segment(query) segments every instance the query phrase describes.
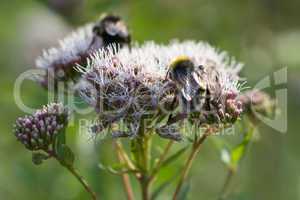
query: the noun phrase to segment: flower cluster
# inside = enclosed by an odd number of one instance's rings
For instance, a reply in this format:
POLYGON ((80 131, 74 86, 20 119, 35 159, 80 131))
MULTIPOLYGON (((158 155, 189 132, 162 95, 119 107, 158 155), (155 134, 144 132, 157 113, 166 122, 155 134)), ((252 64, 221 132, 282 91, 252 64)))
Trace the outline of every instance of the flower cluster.
POLYGON ((129 45, 130 41, 130 36, 127 27, 120 17, 113 15, 106 15, 101 18, 99 22, 88 24, 75 31, 59 42, 59 46, 56 48, 51 48, 43 52, 42 56, 38 57, 36 61, 36 67, 45 71, 45 75, 38 77, 37 80, 41 85, 49 89, 50 85, 55 88, 58 82, 59 81, 65 82, 68 81, 76 81, 80 74, 74 69, 75 64, 86 65, 86 58, 98 49, 103 48, 111 44, 116 43, 122 45, 129 45))
POLYGON ((135 45, 131 48, 124 48, 115 54, 117 46, 112 46, 98 51, 90 57, 87 67, 77 68, 83 73, 81 81, 77 87, 84 100, 94 107, 99 114, 104 126, 122 119, 131 123, 140 120, 144 115, 157 117, 157 113, 164 114, 174 112, 179 107, 181 112, 187 112, 187 117, 197 121, 199 124, 227 122, 234 122, 238 117, 241 112, 241 104, 236 98, 239 92, 239 78, 238 73, 241 68, 241 64, 236 62, 228 56, 225 52, 221 52, 206 43, 189 41, 182 42, 174 41, 167 45, 161 45, 151 42, 147 42, 142 45, 135 45), (197 107, 198 102, 197 97, 188 102, 181 99, 175 82, 167 78, 167 75, 171 61, 182 55, 189 57, 195 66, 203 65, 203 79, 205 83, 205 93, 202 97, 202 102, 197 110, 189 109, 185 107, 197 107))
POLYGON ((275 108, 275 101, 266 93, 262 91, 254 90, 250 90, 242 94, 238 97, 239 101, 241 101, 243 105, 243 109, 245 113, 249 116, 251 120, 256 120, 255 113, 258 113, 264 116, 269 117, 273 114, 276 109, 275 108))
POLYGON ((15 125, 14 129, 15 135, 20 142, 28 149, 33 151, 38 150, 43 150, 47 151, 53 143, 56 135, 60 132, 59 131, 65 128, 68 122, 68 112, 66 108, 61 104, 56 103, 52 103, 42 107, 44 108, 38 110, 32 115, 18 118, 15 125))

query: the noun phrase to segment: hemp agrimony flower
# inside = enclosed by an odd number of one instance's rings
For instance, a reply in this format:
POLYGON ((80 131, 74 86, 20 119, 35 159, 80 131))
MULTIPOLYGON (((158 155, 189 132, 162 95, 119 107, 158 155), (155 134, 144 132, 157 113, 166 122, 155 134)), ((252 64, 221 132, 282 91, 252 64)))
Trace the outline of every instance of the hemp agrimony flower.
POLYGON ((41 85, 49 89, 49 84, 54 84, 55 88, 58 81, 71 81, 75 82, 80 74, 73 68, 77 64, 84 66, 86 65, 86 58, 95 51, 114 43, 119 44, 122 46, 129 45, 130 41, 130 36, 127 27, 120 17, 113 15, 104 15, 99 21, 99 22, 88 24, 80 28, 59 42, 59 46, 55 48, 51 48, 43 52, 43 55, 36 60, 36 67, 45 70, 46 74, 36 79, 41 83, 41 85))
POLYGON ((68 122, 68 112, 66 108, 62 104, 58 103, 52 103, 42 107, 44 108, 38 110, 32 115, 18 118, 14 127, 14 131, 15 135, 20 142, 28 149, 32 151, 41 150, 47 151, 51 150, 51 145, 53 145, 54 140, 58 133, 66 127, 68 122))
MULTIPOLYGON (((228 57, 226 53, 218 51, 208 44, 200 42, 187 41, 185 42, 172 42, 167 45, 161 45, 151 42, 147 42, 142 45, 134 45, 130 49, 125 47, 116 53, 117 46, 111 46, 96 52, 89 60, 87 68, 78 68, 83 74, 83 78, 77 87, 85 101, 94 107, 100 116, 100 120, 105 120, 104 127, 108 124, 124 120, 130 123, 136 122, 145 116, 157 118, 157 115, 167 115, 179 109, 181 112, 185 113, 187 117, 197 121, 197 124, 208 124, 233 123, 238 117, 241 112, 241 104, 236 98, 239 92, 238 75, 241 65, 228 57), (198 69, 195 71, 188 71, 177 70, 176 73, 182 72, 180 84, 169 76, 170 72, 170 66, 174 65, 174 59, 183 58, 187 61, 191 69, 198 69), (201 94, 196 92, 188 94, 192 90, 201 90, 201 94), (192 77, 194 81, 193 85, 187 80, 191 80, 192 77), (183 93, 181 88, 185 88, 183 93), (183 78, 186 73, 186 79, 183 78)), ((166 131, 170 129, 164 128, 160 130, 161 135, 167 136, 166 131)))

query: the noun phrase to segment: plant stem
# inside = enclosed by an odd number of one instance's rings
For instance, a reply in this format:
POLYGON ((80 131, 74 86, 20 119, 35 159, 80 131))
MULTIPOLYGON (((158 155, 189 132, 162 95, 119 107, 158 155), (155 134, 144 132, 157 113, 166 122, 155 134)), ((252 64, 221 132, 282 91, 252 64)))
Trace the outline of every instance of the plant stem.
POLYGON ((147 177, 143 177, 140 179, 140 183, 142 192, 142 200, 149 200, 150 198, 149 192, 150 186, 149 188, 150 183, 149 185, 149 179, 148 181, 147 177))
POLYGON ((137 138, 133 140, 132 144, 131 148, 132 147, 131 151, 132 151, 135 158, 136 164, 140 171, 140 177, 138 177, 139 182, 141 187, 142 199, 143 200, 149 200, 150 198, 149 189, 150 191, 149 172, 149 164, 151 157, 151 153, 150 149, 151 145, 151 135, 150 133, 146 133, 146 129, 144 126, 144 120, 141 120, 137 138))
POLYGON ((70 172, 71 172, 74 177, 78 180, 87 192, 91 195, 91 199, 96 200, 97 198, 96 194, 91 188, 88 183, 83 176, 81 176, 77 169, 76 170, 73 166, 64 164, 57 156, 54 152, 54 151, 49 150, 45 150, 45 152, 47 152, 49 156, 54 158, 64 167, 70 172))
POLYGON ((73 166, 66 165, 62 165, 65 167, 72 173, 83 186, 87 192, 91 195, 91 199, 96 200, 97 198, 95 193, 91 188, 87 182, 79 173, 73 166))
POLYGON ((150 191, 150 184, 148 175, 149 173, 149 167, 148 165, 150 157, 150 136, 146 135, 144 135, 137 139, 137 145, 141 146, 138 149, 140 150, 139 155, 139 166, 141 166, 141 177, 139 178, 140 186, 141 184, 142 195, 142 199, 145 200, 149 200, 150 198, 149 189, 150 191))
MULTIPOLYGON (((229 189, 231 181, 233 177, 236 173, 238 168, 237 168, 239 163, 236 164, 238 165, 231 167, 229 167, 228 170, 227 176, 226 176, 224 184, 220 193, 219 200, 224 200, 230 193, 229 189)), ((245 147, 244 146, 244 151, 242 156, 239 161, 240 163, 241 161, 241 159, 244 158, 245 155, 247 150, 249 147, 249 143, 250 143, 253 136, 253 135, 255 128, 254 123, 253 125, 250 121, 249 124, 248 131, 244 134, 246 134, 243 142, 245 147)))
POLYGON ((228 189, 230 185, 231 180, 235 172, 235 170, 231 169, 229 169, 227 175, 225 179, 225 181, 220 194, 219 199, 220 200, 224 200, 226 198, 228 189))
MULTIPOLYGON (((129 169, 133 171, 137 171, 136 167, 135 166, 130 159, 123 147, 121 143, 117 142, 115 142, 116 148, 119 153, 119 154, 123 161, 129 169)), ((138 179, 139 175, 138 172, 137 174, 136 172, 135 175, 138 179)))
POLYGON ((191 168, 193 160, 194 160, 200 149, 202 143, 204 142, 208 135, 206 132, 197 142, 197 140, 194 142, 192 150, 185 164, 181 175, 178 183, 176 187, 176 189, 173 196, 173 200, 176 200, 178 195, 185 180, 191 168))
POLYGON ((151 175, 149 179, 150 183, 155 177, 155 176, 158 172, 163 162, 169 151, 171 147, 174 142, 173 140, 170 140, 165 148, 163 153, 161 155, 156 165, 153 170, 151 175))
MULTIPOLYGON (((124 189, 126 193, 127 197, 128 200, 133 200, 134 198, 134 197, 131 185, 129 176, 127 175, 129 174, 122 174, 122 179, 124 187, 124 189)), ((117 148, 117 155, 119 160, 121 164, 125 163, 124 158, 123 159, 121 152, 119 151, 123 150, 122 145, 122 143, 118 141, 115 142, 115 143, 117 147, 116 150, 117 148)))

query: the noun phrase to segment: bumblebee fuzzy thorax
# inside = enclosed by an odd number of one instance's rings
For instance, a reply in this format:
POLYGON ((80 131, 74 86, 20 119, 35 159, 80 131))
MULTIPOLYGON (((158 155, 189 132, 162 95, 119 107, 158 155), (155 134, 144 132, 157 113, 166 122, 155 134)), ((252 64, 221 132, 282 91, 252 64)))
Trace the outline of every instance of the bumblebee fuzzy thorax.
POLYGON ((169 78, 175 82, 181 82, 181 84, 183 84, 185 77, 194 69, 194 65, 190 58, 186 56, 179 56, 173 60, 169 66, 168 75, 169 78))
POLYGON ((193 62, 191 60, 188 56, 179 56, 177 57, 172 61, 170 65, 170 69, 174 69, 178 67, 188 67, 193 66, 193 62))

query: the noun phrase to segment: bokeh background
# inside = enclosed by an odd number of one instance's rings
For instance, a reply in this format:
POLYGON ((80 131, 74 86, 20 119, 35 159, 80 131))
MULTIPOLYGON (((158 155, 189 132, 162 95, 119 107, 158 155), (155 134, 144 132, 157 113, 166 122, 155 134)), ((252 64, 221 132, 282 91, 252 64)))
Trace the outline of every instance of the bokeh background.
MULTIPOLYGON (((112 12, 120 14, 128 22, 135 41, 154 40, 160 42, 166 42, 173 38, 183 39, 204 40, 227 51, 245 64, 242 75, 248 78, 248 85, 253 86, 264 77, 283 67, 288 67, 288 82, 285 86, 288 90, 288 134, 282 134, 263 124, 259 126, 260 134, 259 140, 253 143, 237 175, 233 181, 233 193, 229 199, 244 200, 293 200, 300 199, 300 144, 299 124, 300 66, 300 0, 248 0, 244 1, 232 0, 223 1, 209 0, 188 0, 182 1, 166 0, 54 0, 1 0, 0 13, 0 112, 0 199, 10 200, 21 199, 88 199, 82 188, 69 173, 54 161, 48 161, 39 167, 31 164, 31 155, 16 140, 12 133, 12 125, 17 117, 25 114, 15 105, 13 94, 14 81, 21 73, 34 67, 34 59, 41 54, 42 49, 57 44, 57 40, 78 26, 97 19, 104 12, 112 12)), ((78 156, 76 165, 91 183, 94 189, 105 199, 125 199, 120 178, 100 170, 97 166, 100 160, 107 163, 117 157, 112 150, 110 141, 95 142, 82 135, 78 135, 78 126, 70 127, 69 141, 78 156)), ((192 170, 191 177, 191 187, 187 199, 195 199, 215 200, 226 176, 226 170, 212 142, 208 141, 205 145, 192 170)), ((22 88, 22 98, 26 105, 37 108, 41 105, 47 103, 47 92, 31 81, 26 81, 22 88)), ((164 171, 162 177, 174 173, 181 166, 183 159, 164 171)), ((139 191, 138 185, 133 181, 135 192, 139 191)), ((168 199, 167 191, 160 199, 168 199)))

